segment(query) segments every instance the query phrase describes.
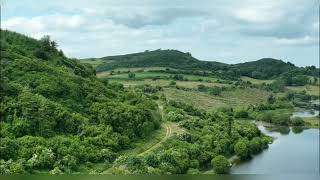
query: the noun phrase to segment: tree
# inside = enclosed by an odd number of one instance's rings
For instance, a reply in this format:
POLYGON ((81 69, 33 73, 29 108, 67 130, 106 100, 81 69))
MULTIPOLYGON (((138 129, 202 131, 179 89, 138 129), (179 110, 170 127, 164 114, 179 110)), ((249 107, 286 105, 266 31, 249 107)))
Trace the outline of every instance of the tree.
POLYGON ((176 82, 174 81, 170 81, 169 85, 171 86, 175 86, 176 84, 176 82))
POLYGON ((211 88, 209 88, 209 94, 216 96, 219 96, 222 92, 222 88, 218 87, 219 86, 215 86, 211 88))
POLYGON ((211 163, 214 168, 215 173, 220 174, 227 174, 229 172, 230 168, 230 164, 227 158, 221 155, 220 155, 216 156, 216 157, 212 159, 211 163))
POLYGON ((53 152, 52 151, 52 150, 45 148, 40 147, 38 148, 43 150, 38 154, 34 154, 28 161, 28 166, 32 168, 45 169, 47 170, 52 169, 53 165, 55 161, 55 157, 53 152))
POLYGON ((244 139, 239 140, 236 144, 235 143, 234 150, 237 156, 239 156, 241 160, 242 159, 243 160, 248 159, 249 155, 248 140, 244 139))
POLYGON ((128 169, 132 171, 145 169, 145 165, 143 161, 138 157, 129 157, 128 160, 127 165, 128 169))
POLYGON ((318 78, 316 77, 314 77, 313 84, 317 85, 318 83, 318 78))
POLYGON ((177 122, 182 121, 184 118, 184 116, 178 113, 171 111, 169 113, 168 112, 166 117, 168 121, 177 122))
POLYGON ((34 52, 34 56, 40 59, 47 60, 49 59, 49 57, 47 53, 47 52, 42 49, 38 49, 34 52))
POLYGON ((48 52, 54 50, 56 50, 57 46, 57 43, 55 41, 51 41, 51 39, 49 35, 45 35, 40 39, 41 49, 48 52))
POLYGON ((57 49, 58 46, 56 42, 55 41, 51 41, 50 36, 46 35, 39 40, 40 47, 35 50, 34 52, 34 56, 41 59, 46 60, 48 60, 51 54, 53 53, 57 53, 57 55, 62 56, 63 56, 63 53, 61 53, 62 51, 59 53, 59 51, 57 49))
POLYGON ((270 104, 274 104, 276 100, 273 94, 270 94, 267 99, 268 103, 270 104))
POLYGON ((232 131, 232 127, 233 117, 229 116, 228 119, 228 135, 231 136, 232 131))
POLYGON ((174 80, 178 80, 183 81, 184 78, 183 75, 177 74, 176 73, 173 77, 174 80))
POLYGON ((292 119, 291 120, 291 124, 294 126, 303 126, 304 124, 304 122, 302 118, 301 117, 297 117, 292 119))
POLYGON ((272 138, 267 136, 263 136, 261 139, 262 144, 262 148, 264 149, 268 148, 269 144, 272 143, 273 139, 272 138))
POLYGON ((193 175, 200 174, 202 173, 198 170, 200 169, 190 168, 187 172, 187 174, 192 174, 193 175))
POLYGON ((63 172, 58 168, 60 167, 56 167, 50 171, 49 174, 53 174, 54 175, 59 174, 63 174, 63 172))
POLYGON ((157 156, 153 154, 150 154, 146 156, 145 160, 147 165, 152 167, 156 167, 158 166, 160 162, 158 156, 157 156))
POLYGON ((128 73, 128 78, 130 79, 134 79, 135 78, 135 74, 131 72, 128 73))
POLYGON ((50 44, 50 46, 54 49, 55 49, 59 46, 58 45, 55 41, 51 41, 50 44))
POLYGON ((237 110, 235 113, 235 118, 248 118, 249 117, 249 113, 245 110, 241 109, 243 110, 237 110))
POLYGON ((7 160, 11 159, 15 159, 17 154, 17 150, 19 147, 18 143, 14 140, 8 137, 4 138, 1 138, 0 141, 0 155, 1 159, 7 160))
POLYGON ((273 123, 285 126, 288 125, 289 125, 290 121, 290 118, 288 114, 278 113, 277 113, 273 115, 272 119, 272 123, 273 123))
POLYGON ((7 161, 6 161, 2 159, 0 159, 0 174, 3 175, 7 175, 11 174, 10 166, 12 163, 12 159, 11 159, 7 161))
POLYGON ((198 85, 198 90, 201 92, 203 92, 207 90, 207 87, 205 85, 201 84, 198 85))
POLYGON ((19 160, 15 162, 13 162, 10 166, 10 173, 13 174, 25 174, 26 172, 23 164, 24 162, 24 160, 20 159, 22 160, 19 160))
POLYGON ((250 152, 253 154, 257 154, 261 152, 262 150, 262 142, 260 138, 259 137, 255 137, 251 140, 250 141, 250 152))

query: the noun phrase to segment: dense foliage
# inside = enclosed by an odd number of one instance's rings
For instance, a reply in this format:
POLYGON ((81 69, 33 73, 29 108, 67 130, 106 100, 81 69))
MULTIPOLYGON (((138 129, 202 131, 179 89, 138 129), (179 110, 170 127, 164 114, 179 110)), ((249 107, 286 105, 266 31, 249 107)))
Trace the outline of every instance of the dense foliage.
POLYGON ((235 154, 244 159, 248 159, 252 154, 260 153, 272 141, 269 137, 262 135, 256 125, 249 122, 234 121, 234 113, 232 109, 228 108, 223 108, 208 112, 196 109, 195 107, 180 102, 168 101, 165 106, 165 111, 169 112, 166 118, 171 121, 178 122, 182 128, 186 130, 184 133, 174 136, 167 141, 162 147, 146 156, 128 156, 124 155, 117 159, 115 164, 106 173, 117 174, 117 173, 128 174, 182 174, 186 173, 193 174, 197 174, 207 167, 213 166, 215 173, 229 173, 230 163, 227 158, 235 154), (237 147, 245 140, 244 147, 237 147))
POLYGON ((112 162, 118 155, 119 151, 130 147, 134 140, 148 136, 151 132, 159 127, 161 118, 158 112, 158 107, 152 100, 142 93, 131 89, 126 90, 121 86, 110 84, 106 81, 97 79, 93 67, 81 64, 76 60, 69 59, 64 56, 62 51, 57 49, 57 43, 51 41, 48 35, 39 40, 33 39, 13 32, 1 30, 1 80, 0 141, 1 173, 29 173, 42 171, 58 173, 77 171, 80 166, 99 162, 112 162))

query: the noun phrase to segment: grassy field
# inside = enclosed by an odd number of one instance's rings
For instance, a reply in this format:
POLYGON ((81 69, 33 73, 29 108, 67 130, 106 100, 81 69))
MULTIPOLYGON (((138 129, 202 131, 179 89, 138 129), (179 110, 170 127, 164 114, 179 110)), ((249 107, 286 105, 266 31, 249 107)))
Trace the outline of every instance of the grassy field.
POLYGON ((256 79, 244 76, 243 77, 242 75, 241 80, 245 81, 249 81, 253 84, 260 84, 264 83, 267 84, 271 84, 271 83, 275 81, 273 80, 264 80, 256 79))
POLYGON ((301 86, 291 87, 287 87, 288 89, 298 92, 303 92, 301 91, 305 90, 307 94, 311 95, 318 96, 320 95, 320 88, 319 86, 311 85, 307 85, 305 86, 301 86))
POLYGON ((313 128, 320 128, 320 118, 318 117, 309 117, 307 118, 303 118, 304 122, 307 124, 306 127, 313 128))
POLYGON ((221 98, 215 97, 210 95, 206 93, 197 92, 193 91, 188 91, 180 90, 172 88, 166 88, 165 90, 164 88, 164 93, 168 100, 172 100, 184 102, 185 103, 194 105, 196 107, 203 109, 210 109, 225 106, 226 106, 230 103, 221 98))
MULTIPOLYGON (((162 67, 146 67, 142 68, 118 68, 111 70, 104 71, 102 72, 98 72, 97 75, 98 77, 102 77, 113 76, 109 74, 113 71, 115 76, 116 74, 117 76, 117 72, 120 72, 122 74, 127 74, 125 75, 129 74, 127 72, 129 71, 135 73, 141 73, 151 71, 162 70, 166 70, 166 68, 162 67)), ((171 68, 170 68, 172 70, 176 70, 171 68)))
MULTIPOLYGON (((135 72, 148 71, 161 70, 165 70, 168 68, 160 67, 139 67, 135 68, 117 68, 112 70, 108 70, 104 72, 112 72, 110 71, 119 72, 117 71, 124 72, 128 72, 126 71, 135 72)), ((175 70, 176 69, 170 68, 171 70, 175 70)))
MULTIPOLYGON (((163 78, 170 78, 168 77, 172 74, 165 73, 149 72, 139 72, 135 73, 135 80, 147 79, 151 79, 156 77, 163 78)), ((100 78, 105 78, 105 77, 109 79, 116 79, 129 80, 128 75, 128 73, 122 73, 118 74, 116 73, 112 75, 110 75, 110 72, 101 72, 103 73, 99 73, 96 75, 100 78)))
POLYGON ((232 86, 228 84, 216 83, 212 82, 208 83, 210 82, 206 82, 190 81, 176 81, 176 84, 179 86, 189 88, 197 89, 198 87, 198 85, 204 85, 208 87, 212 87, 216 86, 221 87, 228 87, 232 86))
POLYGON ((164 91, 165 96, 170 100, 181 101, 185 103, 191 104, 199 108, 204 109, 210 109, 227 106, 240 107, 258 103, 265 102, 269 94, 268 92, 256 89, 237 89, 225 91, 219 96, 215 96, 200 92, 194 91, 187 91, 171 88, 165 88, 164 91))
MULTIPOLYGON (((115 82, 123 84, 126 87, 140 85, 144 85, 148 84, 152 86, 160 86, 162 87, 167 86, 170 84, 171 80, 162 80, 164 79, 154 80, 156 81, 149 79, 136 80, 120 79, 109 79, 110 82, 115 82)), ((215 83, 204 82, 194 81, 176 81, 177 86, 182 87, 193 89, 197 89, 200 84, 204 85, 208 87, 212 87, 216 86, 220 87, 225 86, 223 87, 227 87, 231 86, 229 84, 215 83)))
MULTIPOLYGON (((173 87, 169 87, 169 83, 173 80, 169 77, 173 75, 169 73, 141 71, 142 69, 146 70, 146 68, 132 68, 128 69, 124 68, 118 70, 125 71, 129 70, 132 71, 140 71, 135 73, 135 79, 128 79, 128 73, 123 73, 110 75, 109 72, 103 72, 98 74, 98 77, 103 78, 107 78, 111 82, 115 82, 119 83, 124 84, 125 87, 148 84, 152 86, 160 86, 165 88, 163 92, 168 99, 182 101, 186 103, 191 104, 203 109, 214 108, 225 106, 237 106, 235 107, 246 106, 252 104, 256 104, 266 102, 267 98, 270 93, 264 90, 251 88, 236 88, 229 90, 223 91, 220 96, 214 96, 207 93, 201 92, 196 91, 200 84, 204 85, 208 87, 221 86, 229 87, 232 86, 228 84, 216 83, 218 79, 211 77, 205 77, 194 75, 189 75, 183 74, 183 77, 188 79, 188 81, 176 81, 176 85, 179 87, 185 87, 183 88, 194 89, 189 91, 177 89, 173 87), (151 80, 156 77, 161 78, 157 80, 151 80), (199 81, 200 78, 203 81, 199 81)), ((294 87, 288 87, 288 89, 295 91, 301 91, 306 90, 307 93, 313 95, 319 95, 319 86, 306 85, 308 86, 294 87)), ((259 84, 264 83, 268 84, 273 82, 273 80, 260 80, 247 77, 242 77, 242 80, 250 81, 254 84, 259 84)), ((278 97, 283 95, 280 92, 275 95, 278 97)), ((150 67, 153 69, 162 69, 159 67, 150 67)))
POLYGON ((104 64, 106 62, 100 59, 96 60, 92 60, 88 59, 89 60, 81 60, 81 63, 84 63, 92 65, 94 68, 101 64, 104 64))
POLYGON ((236 101, 236 104, 241 105, 257 104, 258 103, 266 102, 267 98, 268 97, 270 93, 266 91, 263 90, 250 88, 242 89, 237 88, 237 89, 232 90, 228 91, 223 91, 221 95, 223 98, 233 100, 231 101, 236 101))
MULTIPOLYGON (((135 79, 150 79, 158 77, 159 78, 169 78, 170 75, 174 75, 175 74, 156 72, 150 72, 147 71, 143 72, 135 72, 135 79)), ((124 80, 125 79, 129 79, 128 77, 128 73, 121 73, 119 74, 115 73, 112 75, 111 76, 109 71, 106 71, 104 72, 97 73, 97 76, 100 78, 116 79, 120 79, 124 80)), ((200 81, 198 80, 206 81, 210 81, 212 82, 218 80, 217 78, 205 76, 201 76, 193 75, 183 74, 183 77, 186 78, 191 81, 200 81)))
POLYGON ((138 80, 128 80, 124 79, 126 80, 120 79, 109 79, 109 82, 113 82, 120 83, 124 85, 124 87, 135 86, 140 85, 144 85, 148 84, 152 86, 159 86, 163 87, 169 85, 170 81, 168 80, 160 80, 162 79, 154 81, 150 79, 138 80))

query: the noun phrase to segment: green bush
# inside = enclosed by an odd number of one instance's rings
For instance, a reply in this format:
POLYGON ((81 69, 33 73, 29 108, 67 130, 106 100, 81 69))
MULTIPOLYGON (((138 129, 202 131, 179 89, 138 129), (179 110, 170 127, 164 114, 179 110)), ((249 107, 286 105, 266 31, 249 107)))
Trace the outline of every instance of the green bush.
POLYGON ((302 118, 298 117, 294 118, 292 118, 291 121, 291 125, 296 126, 303 126, 304 124, 304 122, 302 118))
POLYGON ((214 168, 215 173, 220 174, 227 174, 229 172, 230 168, 230 164, 227 158, 221 155, 217 155, 219 156, 214 157, 211 162, 211 163, 214 168))
POLYGON ((241 158, 239 159, 245 160, 249 158, 250 157, 249 146, 249 141, 246 139, 242 139, 238 141, 234 146, 234 150, 237 156, 241 158))

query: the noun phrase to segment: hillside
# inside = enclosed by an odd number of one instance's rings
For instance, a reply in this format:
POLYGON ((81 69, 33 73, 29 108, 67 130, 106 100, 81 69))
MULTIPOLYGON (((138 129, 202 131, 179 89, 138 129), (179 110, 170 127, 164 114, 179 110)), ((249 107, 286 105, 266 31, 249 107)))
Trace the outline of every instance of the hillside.
POLYGON ((289 62, 284 62, 280 60, 269 58, 265 58, 255 61, 236 64, 228 64, 211 61, 201 61, 191 56, 191 53, 185 53, 175 50, 156 50, 154 51, 147 51, 139 53, 115 56, 109 56, 101 58, 94 58, 81 60, 81 62, 94 65, 97 72, 109 71, 121 68, 137 68, 158 67, 171 68, 188 71, 207 71, 226 78, 240 78, 241 76, 245 76, 260 79, 274 79, 285 73, 292 72, 298 72, 305 75, 317 76, 320 70, 313 67, 300 68, 289 62))
POLYGON ((175 50, 157 50, 153 51, 147 51, 139 53, 115 56, 109 56, 97 59, 87 59, 87 61, 98 61, 103 62, 95 68, 98 72, 103 71, 119 68, 124 68, 145 67, 163 67, 183 69, 196 70, 216 70, 220 69, 225 66, 225 64, 216 62, 204 62, 200 61, 193 57, 192 57, 190 53, 185 53, 175 50))
POLYGON ((109 85, 107 81, 100 80, 96 78, 94 69, 64 56, 62 51, 57 49, 57 44, 47 36, 39 41, 17 33, 1 30, 1 81, 0 140, 1 174, 14 173, 25 173, 48 172, 59 173, 75 171, 80 166, 90 163, 96 163, 114 160, 118 155, 118 151, 130 148, 132 141, 146 137, 160 126, 160 116, 158 112, 158 107, 151 99, 136 91, 126 90, 121 86, 109 85))
POLYGON ((286 63, 280 60, 269 58, 264 58, 259 60, 250 62, 243 63, 232 65, 233 68, 238 69, 241 73, 242 76, 246 76, 258 79, 272 79, 280 75, 280 74, 294 70, 300 69, 290 62, 286 63))

